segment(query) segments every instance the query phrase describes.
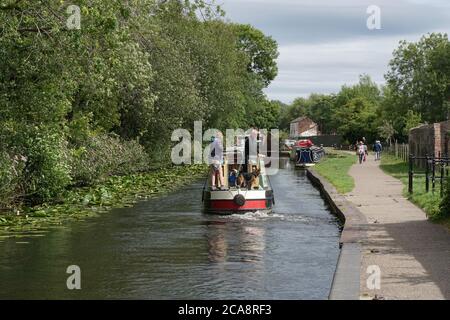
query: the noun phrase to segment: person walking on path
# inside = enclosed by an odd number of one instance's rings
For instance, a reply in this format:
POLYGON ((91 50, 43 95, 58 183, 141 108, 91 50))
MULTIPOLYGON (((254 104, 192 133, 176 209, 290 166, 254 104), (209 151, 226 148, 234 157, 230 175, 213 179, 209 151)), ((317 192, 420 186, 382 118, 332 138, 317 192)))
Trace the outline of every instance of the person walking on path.
POLYGON ((367 146, 361 141, 360 141, 357 146, 357 154, 358 156, 359 164, 362 164, 365 160, 366 155, 367 151, 367 146))
POLYGON ((375 153, 375 161, 377 161, 381 160, 381 156, 382 148, 381 142, 378 140, 377 140, 374 145, 374 147, 373 149, 375 153))

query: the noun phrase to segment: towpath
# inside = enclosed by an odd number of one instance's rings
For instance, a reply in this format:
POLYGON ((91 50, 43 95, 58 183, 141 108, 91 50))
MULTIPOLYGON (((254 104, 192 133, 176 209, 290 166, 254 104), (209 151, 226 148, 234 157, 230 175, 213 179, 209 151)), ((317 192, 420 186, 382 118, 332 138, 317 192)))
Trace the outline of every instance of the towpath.
MULTIPOLYGON (((372 298, 376 295, 383 299, 450 299, 450 232, 443 227, 432 223, 428 221, 424 212, 406 199, 402 194, 403 186, 400 181, 384 173, 379 167, 379 162, 375 162, 372 157, 362 165, 356 164, 350 169, 350 174, 355 180, 355 189, 344 196, 357 207, 367 219, 367 224, 363 226, 367 235, 362 242, 362 256, 360 290, 361 298, 372 298), (368 288, 367 282, 369 275, 367 271, 369 266, 378 266, 381 273, 380 289, 373 289, 375 282, 371 281, 371 288, 368 288)), ((373 272, 376 268, 368 270, 373 272)))

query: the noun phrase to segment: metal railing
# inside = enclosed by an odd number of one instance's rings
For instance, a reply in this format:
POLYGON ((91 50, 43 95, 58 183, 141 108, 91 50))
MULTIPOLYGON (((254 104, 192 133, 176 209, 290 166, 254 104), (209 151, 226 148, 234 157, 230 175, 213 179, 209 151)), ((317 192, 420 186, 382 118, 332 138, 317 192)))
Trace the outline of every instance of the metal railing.
POLYGON ((408 186, 408 191, 411 195, 414 191, 414 177, 421 175, 425 175, 425 189, 427 193, 430 192, 430 186, 433 193, 435 192, 436 188, 436 184, 439 183, 440 191, 440 196, 443 197, 445 181, 449 176, 450 163, 450 159, 447 155, 443 157, 439 155, 439 157, 426 156, 424 157, 415 156, 411 154, 409 155, 408 186), (421 173, 415 172, 414 165, 418 161, 425 161, 425 172, 421 173))

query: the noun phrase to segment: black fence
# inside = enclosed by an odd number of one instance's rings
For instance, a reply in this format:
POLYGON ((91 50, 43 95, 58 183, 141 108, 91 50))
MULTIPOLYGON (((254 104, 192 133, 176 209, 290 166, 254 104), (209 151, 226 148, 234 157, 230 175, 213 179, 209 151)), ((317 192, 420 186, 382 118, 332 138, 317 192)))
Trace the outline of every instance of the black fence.
POLYGON ((450 159, 447 155, 443 157, 441 156, 437 157, 433 157, 429 156, 421 157, 410 155, 409 158, 409 181, 408 190, 411 195, 414 191, 414 177, 422 175, 425 175, 425 188, 426 192, 430 192, 430 187, 432 192, 436 192, 436 184, 439 184, 440 194, 442 198, 443 195, 445 182, 449 175, 450 163, 450 159), (425 171, 421 171, 419 172, 415 171, 415 163, 420 162, 425 164, 425 171))

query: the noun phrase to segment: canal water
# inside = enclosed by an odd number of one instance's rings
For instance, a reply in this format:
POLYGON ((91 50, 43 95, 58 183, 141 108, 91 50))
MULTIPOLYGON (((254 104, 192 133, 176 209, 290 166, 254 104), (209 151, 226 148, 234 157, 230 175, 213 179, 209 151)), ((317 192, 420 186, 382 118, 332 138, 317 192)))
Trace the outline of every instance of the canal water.
POLYGON ((327 299, 339 253, 338 240, 340 231, 338 221, 329 211, 319 193, 309 182, 303 171, 291 168, 288 161, 281 159, 282 168, 276 176, 271 177, 276 199, 275 211, 271 214, 249 213, 243 215, 221 216, 205 215, 201 213, 201 194, 203 182, 199 181, 169 196, 140 202, 132 208, 116 209, 99 217, 19 238, 10 238, 0 242, 0 298, 31 299, 327 299), (68 290, 66 284, 67 277, 66 270, 69 265, 78 265, 81 270, 81 290, 68 290))

